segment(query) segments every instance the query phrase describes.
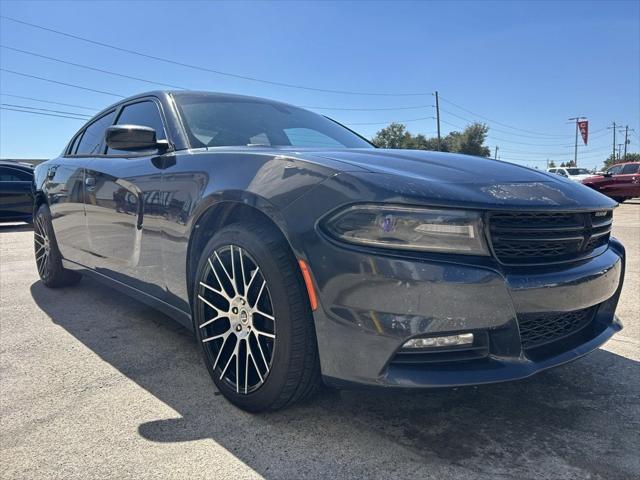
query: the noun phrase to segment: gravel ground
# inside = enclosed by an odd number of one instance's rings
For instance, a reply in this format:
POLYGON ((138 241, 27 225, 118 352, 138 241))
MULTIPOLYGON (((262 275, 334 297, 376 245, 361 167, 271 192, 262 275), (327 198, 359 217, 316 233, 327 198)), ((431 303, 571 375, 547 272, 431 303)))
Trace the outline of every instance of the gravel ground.
POLYGON ((191 335, 164 315, 85 278, 76 288, 51 291, 39 282, 32 253, 32 233, 25 227, 0 226, 0 479, 185 478, 266 478, 273 479, 334 478, 536 478, 615 479, 640 478, 640 201, 630 201, 616 210, 613 233, 627 245, 628 258, 626 282, 618 312, 626 328, 601 349, 578 361, 520 382, 478 387, 410 393, 358 391, 326 391, 307 404, 269 415, 250 415, 231 406, 215 392, 191 335))

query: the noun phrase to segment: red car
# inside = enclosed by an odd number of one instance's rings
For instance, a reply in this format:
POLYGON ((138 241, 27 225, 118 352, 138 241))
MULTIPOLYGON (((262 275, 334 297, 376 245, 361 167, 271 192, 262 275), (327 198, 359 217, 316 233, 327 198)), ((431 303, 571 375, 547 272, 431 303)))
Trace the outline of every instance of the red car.
POLYGON ((582 180, 583 184, 592 188, 603 194, 608 196, 621 203, 629 199, 636 197, 640 197, 640 162, 630 162, 613 165, 602 175, 593 176, 582 180))

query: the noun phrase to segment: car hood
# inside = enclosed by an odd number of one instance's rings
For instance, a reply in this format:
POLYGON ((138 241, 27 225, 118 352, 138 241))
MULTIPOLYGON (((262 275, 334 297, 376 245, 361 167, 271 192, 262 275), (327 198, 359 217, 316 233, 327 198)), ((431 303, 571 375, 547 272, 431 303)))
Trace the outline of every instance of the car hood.
POLYGON ((492 159, 456 154, 414 150, 359 149, 334 151, 313 152, 313 157, 329 159, 334 162, 341 162, 344 166, 344 171, 365 181, 369 191, 366 197, 372 196, 378 200, 449 205, 470 205, 482 208, 493 207, 508 208, 512 207, 582 209, 613 208, 616 204, 608 198, 579 183, 554 174, 492 159))
POLYGON ((464 183, 518 181, 532 181, 549 180, 551 175, 514 164, 481 157, 457 154, 416 150, 370 149, 352 149, 327 152, 317 152, 313 155, 359 167, 369 172, 401 175, 430 181, 447 182, 459 184, 464 183))

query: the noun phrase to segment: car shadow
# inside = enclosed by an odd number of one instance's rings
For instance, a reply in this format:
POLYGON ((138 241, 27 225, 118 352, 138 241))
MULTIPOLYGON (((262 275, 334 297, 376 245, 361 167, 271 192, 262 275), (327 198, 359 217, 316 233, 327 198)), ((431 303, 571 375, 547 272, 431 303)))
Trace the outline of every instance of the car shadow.
POLYGON ((213 439, 265 478, 301 478, 315 472, 320 476, 374 477, 436 476, 463 475, 469 478, 506 476, 513 478, 544 477, 551 467, 558 478, 589 475, 611 479, 632 477, 640 471, 640 426, 638 416, 640 392, 640 363, 600 349, 584 359, 520 382, 474 387, 413 392, 397 391, 346 391, 326 390, 307 403, 274 413, 253 415, 234 408, 215 389, 200 358, 199 350, 191 333, 157 311, 86 278, 77 287, 54 291, 46 288, 38 281, 30 286, 34 301, 54 322, 128 378, 179 413, 179 418, 160 419, 139 425, 137 434, 152 442, 186 442, 201 439, 213 439))

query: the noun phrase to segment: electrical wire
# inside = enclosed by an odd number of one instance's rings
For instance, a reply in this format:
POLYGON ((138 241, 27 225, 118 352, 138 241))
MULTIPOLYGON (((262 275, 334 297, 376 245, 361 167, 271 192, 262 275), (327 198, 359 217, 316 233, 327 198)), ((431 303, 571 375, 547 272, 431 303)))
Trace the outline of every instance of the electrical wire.
POLYGON ((431 92, 400 93, 374 92, 364 92, 330 89, 314 87, 297 84, 268 80, 250 76, 227 72, 198 65, 191 64, 138 51, 95 40, 28 22, 0 14, 0 18, 20 24, 77 40, 137 56, 174 65, 215 74, 229 77, 277 86, 319 92, 350 95, 371 96, 424 96, 431 95, 431 92))
POLYGON ((4 103, 0 103, 0 107, 1 106, 16 108, 28 109, 32 110, 48 112, 56 113, 73 115, 81 117, 91 118, 91 115, 83 114, 75 112, 63 111, 49 109, 43 108, 38 108, 29 106, 13 104, 4 103))
POLYGON ((0 92, 0 96, 15 98, 40 102, 76 108, 89 110, 94 111, 98 111, 98 108, 82 106, 78 105, 58 102, 31 97, 17 95, 0 92))
POLYGON ((72 119, 81 121, 86 122, 87 119, 85 118, 56 114, 40 112, 28 110, 24 110, 0 106, 0 110, 11 111, 26 113, 37 115, 64 118, 72 119))
POLYGON ((0 72, 1 71, 29 78, 37 79, 43 81, 62 85, 76 88, 84 90, 113 96, 121 98, 125 98, 125 96, 121 95, 111 92, 100 90, 90 88, 77 85, 54 80, 38 76, 15 71, 3 68, 0 68, 0 72))
POLYGON ((116 72, 86 65, 68 61, 45 55, 0 44, 0 47, 8 50, 46 59, 52 61, 85 69, 110 75, 128 79, 171 88, 176 89, 185 89, 185 87, 155 81, 116 72))

